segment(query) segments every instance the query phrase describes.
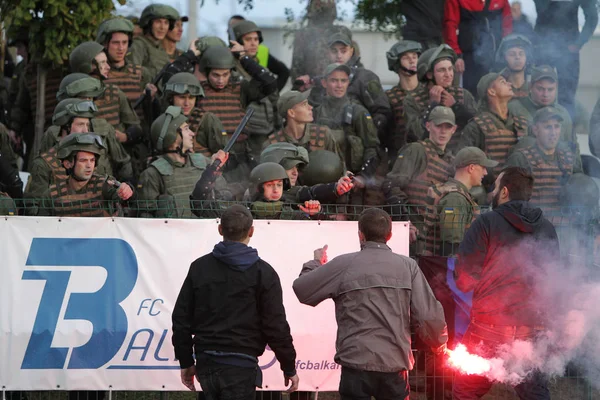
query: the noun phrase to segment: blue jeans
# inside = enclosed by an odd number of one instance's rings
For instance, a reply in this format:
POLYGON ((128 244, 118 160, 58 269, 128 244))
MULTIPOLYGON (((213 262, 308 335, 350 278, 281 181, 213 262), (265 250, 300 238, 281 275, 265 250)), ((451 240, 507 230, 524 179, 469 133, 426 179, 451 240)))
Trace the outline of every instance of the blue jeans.
MULTIPOLYGON (((463 337, 462 342, 470 352, 487 358, 494 357, 496 349, 499 345, 517 340, 534 340, 536 336, 545 330, 542 328, 522 326, 514 327, 482 324, 472 321, 463 337)), ((493 383, 485 377, 474 375, 465 375, 457 373, 454 380, 453 395, 453 400, 477 400, 484 396, 490 389, 493 383)), ((550 400, 550 394, 546 377, 538 371, 533 371, 525 381, 514 387, 516 393, 521 400, 550 400)))
POLYGON ((196 366, 196 376, 202 388, 206 400, 255 400, 256 384, 257 368, 240 367, 214 363, 204 363, 206 364, 196 366))
POLYGON ((371 396, 378 400, 409 400, 409 388, 407 371, 394 372, 390 373, 358 370, 346 367, 342 367, 339 391, 342 400, 371 400, 371 396))

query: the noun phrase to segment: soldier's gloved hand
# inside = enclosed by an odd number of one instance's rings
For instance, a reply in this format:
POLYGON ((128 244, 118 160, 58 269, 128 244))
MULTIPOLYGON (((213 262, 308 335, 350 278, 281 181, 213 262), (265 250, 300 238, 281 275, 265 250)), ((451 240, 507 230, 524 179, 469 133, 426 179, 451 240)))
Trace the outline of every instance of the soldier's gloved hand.
POLYGON ((213 162, 218 159, 220 162, 219 166, 217 170, 218 171, 222 168, 227 161, 229 157, 229 152, 225 152, 222 150, 218 150, 218 152, 213 154, 211 157, 211 161, 213 162))
POLYGON ((125 133, 127 138, 127 143, 135 143, 139 142, 142 138, 144 134, 142 129, 141 126, 137 125, 133 125, 129 127, 128 127, 125 133))
POLYGON ((244 46, 237 42, 238 41, 230 40, 230 50, 236 58, 239 58, 244 56, 245 55, 245 51, 244 46))

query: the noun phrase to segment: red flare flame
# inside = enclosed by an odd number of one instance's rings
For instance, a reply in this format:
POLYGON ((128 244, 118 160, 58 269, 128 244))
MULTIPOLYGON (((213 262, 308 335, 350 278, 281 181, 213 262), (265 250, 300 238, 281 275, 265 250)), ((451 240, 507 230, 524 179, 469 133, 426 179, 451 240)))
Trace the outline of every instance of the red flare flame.
POLYGON ((460 344, 454 350, 446 349, 445 352, 449 356, 448 363, 450 367, 464 374, 473 375, 483 375, 491 370, 492 366, 490 361, 480 356, 469 353, 464 345, 460 344))

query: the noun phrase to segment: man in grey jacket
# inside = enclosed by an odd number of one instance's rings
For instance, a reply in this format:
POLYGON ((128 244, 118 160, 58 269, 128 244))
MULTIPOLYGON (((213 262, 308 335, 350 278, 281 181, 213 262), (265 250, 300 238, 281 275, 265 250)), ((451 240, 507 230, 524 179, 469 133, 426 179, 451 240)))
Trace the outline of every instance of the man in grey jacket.
POLYGON ((392 236, 392 224, 390 216, 381 209, 369 208, 361 214, 358 225, 361 251, 339 256, 327 263, 327 246, 314 251, 314 259, 304 264, 300 277, 294 281, 293 288, 300 302, 314 307, 327 298, 334 299, 338 326, 335 361, 342 366, 341 380, 339 392, 342 400, 363 399, 374 395, 377 399, 392 398, 404 399, 409 397, 408 371, 412 369, 414 360, 411 350, 410 320, 414 320, 418 335, 437 353, 444 352, 447 339, 447 329, 442 306, 435 298, 423 274, 414 260, 394 253, 386 244, 392 236))

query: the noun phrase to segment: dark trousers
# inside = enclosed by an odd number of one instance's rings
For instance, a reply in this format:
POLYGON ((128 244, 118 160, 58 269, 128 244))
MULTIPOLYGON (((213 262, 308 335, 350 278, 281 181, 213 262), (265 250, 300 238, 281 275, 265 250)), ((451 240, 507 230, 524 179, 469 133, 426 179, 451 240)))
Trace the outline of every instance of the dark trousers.
POLYGON ((371 396, 378 400, 408 400, 410 390, 407 377, 408 377, 407 371, 402 371, 395 373, 389 373, 359 370, 346 367, 342 367, 339 391, 342 400, 371 400, 371 396))
POLYGON ((573 53, 566 48, 550 46, 545 45, 539 48, 536 55, 536 65, 549 65, 556 68, 558 79, 558 100, 559 104, 566 108, 569 112, 572 118, 574 117, 575 105, 575 97, 578 86, 580 73, 580 56, 579 52, 573 53))
MULTIPOLYGON (((520 326, 520 327, 489 325, 471 322, 463 338, 462 342, 470 352, 488 358, 493 357, 499 345, 511 342, 515 340, 534 340, 538 333, 542 332, 543 328, 520 326)), ((453 394, 453 400, 477 400, 482 398, 490 389, 493 383, 487 378, 476 375, 470 375, 456 374, 454 381, 453 394)), ((550 394, 545 376, 536 370, 522 383, 514 387, 518 397, 522 400, 550 400, 550 394)))
POLYGON ((216 364, 196 366, 196 376, 201 386, 205 400, 254 400, 256 391, 256 378, 257 372, 256 368, 247 368, 220 364, 216 364))

